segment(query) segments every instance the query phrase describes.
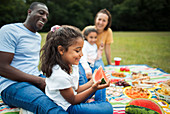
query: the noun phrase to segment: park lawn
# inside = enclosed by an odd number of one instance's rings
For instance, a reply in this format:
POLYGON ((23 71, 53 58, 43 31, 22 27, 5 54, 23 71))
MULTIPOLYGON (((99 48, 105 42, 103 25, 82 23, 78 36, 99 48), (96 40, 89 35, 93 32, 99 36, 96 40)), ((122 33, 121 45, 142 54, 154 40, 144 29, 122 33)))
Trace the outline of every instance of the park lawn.
MULTIPOLYGON (((113 32, 113 36, 114 42, 115 43, 111 44, 111 50, 112 62, 114 62, 113 59, 115 57, 120 57, 122 58, 121 65, 138 64, 146 64, 152 67, 156 68, 160 68, 166 72, 170 73, 170 32, 113 32)), ((42 39, 42 45, 44 44, 47 33, 41 33, 42 39)), ((105 54, 103 54, 103 60, 105 65, 107 65, 105 54)))

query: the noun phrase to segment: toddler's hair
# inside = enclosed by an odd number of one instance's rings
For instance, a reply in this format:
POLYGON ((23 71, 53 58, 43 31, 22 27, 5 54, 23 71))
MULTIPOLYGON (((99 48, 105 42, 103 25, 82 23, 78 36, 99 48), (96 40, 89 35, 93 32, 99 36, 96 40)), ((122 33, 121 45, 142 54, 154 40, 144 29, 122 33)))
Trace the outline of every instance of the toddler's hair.
POLYGON ((41 51, 42 52, 41 59, 41 69, 44 75, 48 76, 49 78, 52 73, 52 69, 54 65, 58 64, 61 68, 61 69, 65 71, 69 74, 70 74, 70 67, 63 61, 62 61, 60 53, 58 51, 58 46, 62 45, 61 46, 65 49, 63 50, 68 51, 68 48, 72 45, 76 43, 76 39, 79 38, 83 38, 81 31, 77 28, 73 26, 65 25, 64 25, 53 31, 49 31, 47 35, 46 42, 42 48, 41 51))
POLYGON ((86 28, 83 34, 83 35, 85 39, 86 40, 87 40, 87 36, 90 34, 88 33, 95 32, 98 34, 97 30, 94 28, 87 28, 87 30, 86 28))

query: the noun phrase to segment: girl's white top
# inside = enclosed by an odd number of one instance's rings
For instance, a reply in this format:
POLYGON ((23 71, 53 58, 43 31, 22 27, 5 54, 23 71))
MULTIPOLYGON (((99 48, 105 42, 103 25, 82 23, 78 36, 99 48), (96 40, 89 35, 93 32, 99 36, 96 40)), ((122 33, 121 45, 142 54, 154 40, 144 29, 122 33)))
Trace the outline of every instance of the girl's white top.
POLYGON ((92 64, 93 66, 94 64, 94 63, 97 57, 97 45, 95 44, 92 45, 87 41, 85 39, 84 44, 82 49, 83 55, 80 60, 80 62, 85 70, 88 69, 90 69, 90 67, 88 63, 92 64))
POLYGON ((71 104, 65 100, 61 94, 60 95, 60 90, 69 88, 73 88, 74 93, 76 96, 77 92, 76 91, 74 91, 78 89, 78 85, 79 75, 78 67, 77 65, 73 65, 72 68, 73 69, 71 74, 70 75, 63 70, 61 68, 59 65, 57 65, 53 67, 51 76, 48 78, 46 78, 46 85, 45 92, 48 97, 53 100, 56 104, 60 106, 65 110, 67 110, 67 109, 71 104))

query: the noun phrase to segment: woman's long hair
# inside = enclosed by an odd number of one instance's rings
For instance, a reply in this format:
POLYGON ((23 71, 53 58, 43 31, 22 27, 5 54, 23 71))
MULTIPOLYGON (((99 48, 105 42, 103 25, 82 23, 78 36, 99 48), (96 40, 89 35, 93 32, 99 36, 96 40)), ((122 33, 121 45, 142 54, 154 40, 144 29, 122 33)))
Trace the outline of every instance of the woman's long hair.
POLYGON ((40 60, 41 58, 41 67, 40 67, 44 75, 48 76, 49 78, 52 73, 52 69, 54 65, 58 64, 61 68, 61 69, 65 71, 69 74, 70 74, 70 68, 68 64, 67 64, 63 61, 62 60, 61 56, 58 50, 58 46, 62 46, 66 52, 67 50, 68 52, 68 48, 75 43, 75 42, 77 38, 82 38, 83 40, 83 37, 80 30, 77 28, 72 26, 64 25, 54 31, 49 31, 46 39, 46 43, 44 45, 41 50, 42 54, 40 60))

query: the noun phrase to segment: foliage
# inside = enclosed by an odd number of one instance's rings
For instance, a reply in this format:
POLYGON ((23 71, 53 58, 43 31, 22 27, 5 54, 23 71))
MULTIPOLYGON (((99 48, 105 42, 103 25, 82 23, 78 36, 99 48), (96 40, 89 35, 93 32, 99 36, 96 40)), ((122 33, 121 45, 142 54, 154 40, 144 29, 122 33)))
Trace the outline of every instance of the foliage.
POLYGON ((22 22, 25 20, 26 16, 25 16, 27 12, 25 11, 27 11, 27 7, 25 6, 27 6, 23 1, 19 0, 14 0, 16 1, 10 0, 3 0, 2 2, 1 0, 0 9, 0 26, 1 26, 7 23, 22 22))
POLYGON ((88 6, 92 3, 88 1, 76 0, 77 1, 73 0, 61 0, 63 1, 57 0, 59 1, 53 1, 55 2, 49 1, 48 4, 50 12, 49 25, 52 26, 56 24, 63 25, 68 24, 66 25, 71 25, 76 26, 80 28, 83 28, 87 23, 88 25, 89 19, 93 20, 90 18, 93 17, 87 6, 88 6), (87 15, 89 18, 86 18, 87 15))
POLYGON ((108 9, 111 13, 113 18, 112 21, 112 27, 113 31, 169 31, 170 29, 170 14, 169 16, 170 8, 170 1, 168 0, 13 0, 2 0, 0 4, 0 27, 4 25, 5 24, 17 22, 23 22, 25 19, 27 15, 27 10, 30 4, 34 1, 39 1, 45 3, 49 7, 50 15, 48 23, 44 27, 43 31, 47 31, 51 28, 50 27, 56 24, 61 25, 67 24, 79 27, 81 29, 88 25, 93 25, 94 23, 94 18, 96 14, 99 10, 104 8, 108 9))
POLYGON ((113 21, 114 19, 113 25, 115 25, 115 28, 119 30, 149 30, 170 30, 170 24, 167 24, 170 22, 169 18, 170 19, 169 13, 168 13, 170 9, 170 4, 168 0, 136 0, 132 2, 132 0, 125 0, 123 3, 116 5, 113 9, 115 15, 113 15, 113 21), (164 24, 166 23, 167 25, 164 24))

